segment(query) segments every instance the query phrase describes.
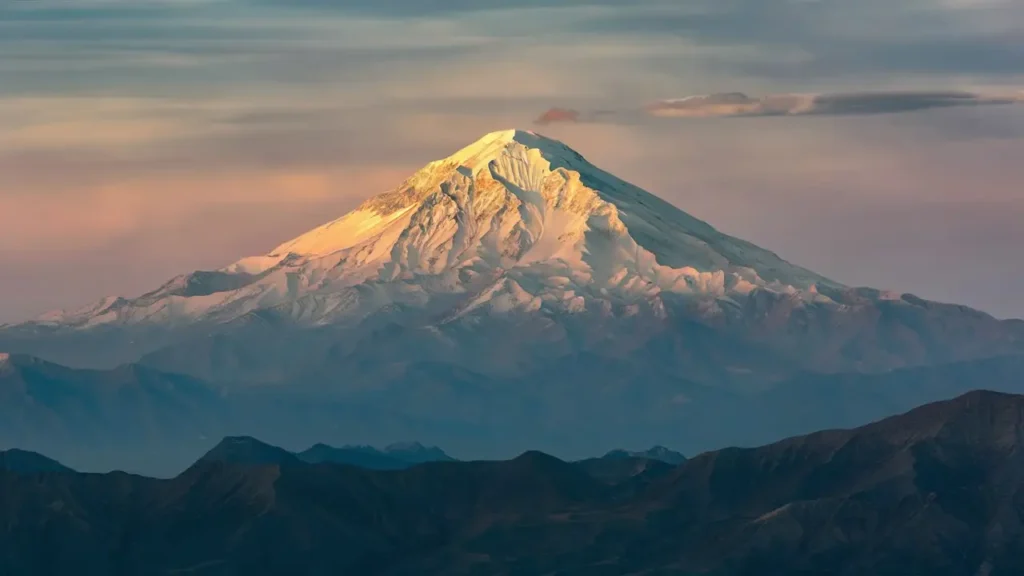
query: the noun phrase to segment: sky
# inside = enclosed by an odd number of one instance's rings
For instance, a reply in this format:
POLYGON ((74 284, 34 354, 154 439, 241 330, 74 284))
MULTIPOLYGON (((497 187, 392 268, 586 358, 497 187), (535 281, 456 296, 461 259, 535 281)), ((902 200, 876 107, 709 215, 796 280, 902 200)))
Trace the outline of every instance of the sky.
POLYGON ((844 283, 898 290, 977 307, 1002 318, 1024 316, 1024 104, 931 106, 935 93, 1024 94, 1024 1, 1001 0, 480 0, 0 0, 0 322, 22 321, 53 308, 75 308, 107 295, 137 296, 179 273, 214 268, 269 249, 394 186, 426 162, 446 156, 490 131, 519 126, 560 139, 603 168, 645 188, 723 230, 774 250, 785 258, 844 283), (678 117, 623 113, 591 121, 532 124, 547 109, 634 111, 659 100, 730 91, 759 96, 795 93, 876 94, 870 106, 827 108, 822 114, 678 117), (915 90, 910 107, 890 94, 915 90))

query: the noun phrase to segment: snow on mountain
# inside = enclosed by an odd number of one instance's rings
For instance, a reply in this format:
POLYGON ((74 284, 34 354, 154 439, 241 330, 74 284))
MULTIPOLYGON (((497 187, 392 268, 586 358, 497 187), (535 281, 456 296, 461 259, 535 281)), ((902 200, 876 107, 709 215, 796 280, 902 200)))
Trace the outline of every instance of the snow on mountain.
POLYGON ((728 236, 660 199, 601 170, 564 144, 529 131, 510 130, 491 133, 447 158, 430 163, 393 190, 367 200, 354 211, 283 244, 266 255, 244 258, 217 271, 203 271, 176 277, 156 290, 135 299, 110 298, 75 312, 50 313, 38 319, 37 324, 77 328, 112 324, 226 322, 257 310, 272 309, 298 323, 316 325, 356 320, 390 305, 425 308, 439 303, 435 297, 442 295, 449 319, 473 312, 619 310, 636 311, 638 306, 659 315, 664 292, 713 300, 738 298, 757 288, 827 302, 816 287, 838 285, 747 242, 728 236))

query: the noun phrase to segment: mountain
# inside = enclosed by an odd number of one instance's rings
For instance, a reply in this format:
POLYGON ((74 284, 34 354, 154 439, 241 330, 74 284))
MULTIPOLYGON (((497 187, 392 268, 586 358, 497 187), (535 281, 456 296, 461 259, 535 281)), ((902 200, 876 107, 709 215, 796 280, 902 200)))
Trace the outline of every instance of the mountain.
POLYGON ((395 470, 408 468, 417 464, 428 462, 453 461, 453 459, 437 447, 426 447, 417 442, 392 444, 380 450, 370 446, 348 446, 337 448, 319 443, 298 454, 299 459, 309 463, 326 463, 347 464, 364 468, 382 470, 395 470))
POLYGON ((627 359, 640 365, 652 363, 700 383, 758 386, 808 370, 869 372, 1023 352, 1024 327, 970 309, 873 289, 847 287, 788 262, 773 253, 723 233, 666 202, 594 166, 566 145, 526 130, 491 133, 449 157, 427 165, 391 191, 371 198, 350 213, 283 244, 264 255, 243 258, 218 270, 186 273, 137 298, 112 297, 77 311, 56 312, 0 332, 0 346, 79 366, 111 365, 145 358, 145 364, 218 382, 242 383, 319 382, 341 370, 374 385, 383 375, 358 373, 385 364, 431 361, 491 376, 523 375, 586 354, 627 359))
POLYGON ((382 450, 367 446, 347 446, 339 449, 319 442, 301 453, 294 453, 247 436, 225 438, 202 457, 200 462, 219 462, 237 465, 255 466, 292 465, 301 462, 312 464, 345 464, 361 468, 377 470, 401 470, 424 462, 455 461, 437 447, 426 447, 416 442, 392 444, 382 450))
POLYGON ((310 326, 354 320, 391 305, 425 308, 449 321, 480 309, 502 312, 537 309, 567 313, 633 304, 658 308, 660 291, 726 297, 766 286, 780 292, 804 290, 827 280, 779 259, 776 255, 721 233, 652 196, 592 166, 567 146, 530 132, 512 131, 492 133, 448 158, 426 166, 393 191, 370 199, 351 213, 281 245, 265 255, 243 259, 219 270, 179 276, 152 292, 135 299, 109 298, 77 312, 49 314, 36 324, 84 330, 104 325, 171 324, 210 320, 230 322, 257 310, 273 310, 275 314, 310 326), (454 296, 447 302, 425 302, 443 295, 454 296))
POLYGON ((1021 481, 1024 477, 1024 461, 1019 456, 1024 430, 1024 398, 978 390, 951 401, 936 403, 859 429, 825 431, 752 450, 730 449, 698 456, 680 468, 653 490, 663 507, 661 528, 695 544, 678 551, 695 571, 713 567, 730 574, 785 573, 826 574, 1013 574, 1024 569, 1019 553, 1024 545, 1021 481), (721 518, 735 519, 710 530, 710 524, 721 518))
POLYGON ((680 453, 661 446, 655 446, 645 451, 628 451, 619 449, 610 451, 601 458, 606 459, 622 459, 637 458, 655 460, 673 465, 678 465, 686 461, 686 457, 680 453))
POLYGON ((226 437, 201 458, 201 462, 216 462, 245 465, 279 465, 296 464, 301 460, 294 454, 281 448, 264 443, 251 437, 226 437))
POLYGON ((0 471, 29 474, 45 472, 70 472, 73 470, 52 459, 37 453, 18 449, 11 449, 0 452, 0 471))
POLYGON ((631 496, 654 480, 671 472, 674 466, 662 461, 640 457, 614 457, 612 458, 592 458, 573 462, 576 466, 580 468, 593 478, 608 485, 618 487, 624 496, 631 496))
POLYGON ((451 461, 455 460, 439 448, 435 446, 425 446, 418 442, 400 442, 387 445, 381 452, 389 456, 411 464, 442 461, 451 461))
POLYGON ((600 458, 592 458, 581 460, 574 463, 593 477, 608 484, 623 486, 627 485, 633 491, 655 479, 670 472, 674 467, 686 461, 685 455, 661 446, 656 446, 646 451, 630 451, 619 449, 610 451, 600 458))
MULTIPOLYGON (((79 311, 50 314, 29 323, 0 329, 0 350, 37 354, 31 378, 0 375, 1 391, 13 399, 0 409, 0 443, 49 453, 78 469, 97 469, 74 455, 108 446, 103 466, 123 466, 129 452, 134 470, 178 471, 224 436, 254 436, 290 450, 314 445, 385 444, 407 438, 444 446, 462 459, 493 459, 536 447, 574 461, 621 445, 644 446, 671 443, 689 455, 730 445, 749 446, 837 424, 852 426, 979 387, 1023 393, 1024 321, 1001 321, 970 308, 872 289, 843 286, 713 227, 593 165, 566 145, 531 132, 512 130, 490 134, 447 158, 429 164, 392 190, 371 198, 352 212, 270 250, 215 270, 182 275, 137 298, 110 298, 79 311), (36 395, 55 395, 49 404, 31 400, 36 395)), ((21 375, 29 360, 3 361, 21 375)))
POLYGON ((187 376, 165 373, 140 365, 126 365, 110 370, 85 370, 68 368, 25 355, 7 355, 0 366, 0 444, 55 455, 80 470, 107 470, 129 464, 151 472, 176 473, 206 445, 207 438, 220 438, 222 421, 228 416, 227 406, 218 391, 203 382, 187 376))
MULTIPOLYGON (((175 475, 206 451, 206 458, 237 462, 278 461, 270 456, 297 458, 290 453, 243 435, 256 434, 288 446, 307 445, 314 437, 337 441, 365 436, 367 430, 383 433, 433 428, 428 424, 363 407, 316 398, 300 398, 262 390, 227 391, 205 381, 132 363, 109 370, 73 369, 24 355, 6 355, 0 369, 0 444, 54 455, 78 469, 94 472, 121 469, 163 476, 175 475), (215 446, 218 438, 228 438, 215 446)), ((374 468, 366 460, 374 453, 393 468, 402 468, 421 462, 452 459, 439 449, 413 442, 388 445, 382 452, 368 446, 352 448, 365 462, 355 464, 374 468)))
POLYGON ((856 429, 823 431, 752 449, 733 448, 702 454, 627 489, 589 477, 580 467, 534 451, 504 462, 432 462, 401 471, 376 471, 327 464, 241 465, 204 459, 174 479, 157 480, 117 473, 102 475, 67 473, 32 477, 0 471, 0 517, 5 518, 0 548, 0 572, 11 576, 72 573, 81 575, 198 572, 212 576, 243 573, 253 575, 356 573, 368 576, 502 574, 788 574, 844 576, 867 574, 912 576, 1011 575, 1024 571, 1024 459, 1024 397, 987 392, 974 392, 856 429))
POLYGON ((297 455, 302 461, 313 464, 321 463, 346 464, 362 468, 378 470, 397 470, 409 468, 412 464, 384 453, 371 447, 351 447, 337 448, 322 443, 318 443, 297 455))

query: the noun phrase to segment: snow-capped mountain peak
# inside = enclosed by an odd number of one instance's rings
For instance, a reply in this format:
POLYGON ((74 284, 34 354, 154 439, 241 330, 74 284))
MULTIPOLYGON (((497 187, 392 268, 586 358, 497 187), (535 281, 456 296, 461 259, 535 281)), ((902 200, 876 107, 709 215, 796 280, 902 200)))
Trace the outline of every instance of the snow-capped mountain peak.
POLYGON ((579 312, 586 310, 661 313, 661 294, 668 293, 713 300, 739 298, 756 289, 795 294, 813 300, 825 299, 814 287, 835 284, 751 244, 726 235, 664 201, 597 168, 566 145, 530 131, 508 130, 489 134, 444 159, 430 163, 393 190, 367 200, 354 211, 283 244, 264 255, 242 259, 222 269, 177 277, 158 289, 134 300, 110 299, 72 314, 50 315, 39 320, 44 323, 80 327, 111 323, 229 321, 256 310, 271 309, 302 324, 324 324, 362 318, 382 308, 397 306, 431 309, 448 320, 476 312, 542 311, 579 312))
MULTIPOLYGON (((370 198, 354 211, 298 237, 282 244, 265 256, 242 259, 233 270, 259 270, 275 265, 288 255, 311 256, 323 256, 353 247, 377 235, 432 196, 449 193, 441 189, 441 184, 460 175, 470 179, 476 178, 493 163, 518 164, 522 166, 536 166, 572 160, 583 161, 581 157, 563 144, 528 131, 506 130, 491 133, 444 159, 432 162, 409 178, 395 190, 370 198)), ((528 189, 536 188, 526 183, 528 189)))

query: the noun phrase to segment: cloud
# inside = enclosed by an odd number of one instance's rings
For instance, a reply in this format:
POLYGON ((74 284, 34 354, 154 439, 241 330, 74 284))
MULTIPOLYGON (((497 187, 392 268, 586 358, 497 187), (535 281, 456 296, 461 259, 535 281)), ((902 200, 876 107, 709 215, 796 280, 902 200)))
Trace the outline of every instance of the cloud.
MULTIPOLYGON (((849 115, 907 112, 942 107, 992 105, 1024 103, 1024 91, 1019 95, 985 95, 966 92, 891 92, 873 93, 869 92, 829 94, 815 96, 811 101, 807 114, 849 115)), ((802 108, 798 105, 798 109, 787 113, 801 113, 802 108)))
MULTIPOLYGON (((966 74, 1018 75, 1024 72, 1024 4, 1013 0, 958 2, 929 0, 687 0, 671 4, 639 5, 636 9, 613 12, 596 12, 579 22, 575 30, 595 35, 615 34, 671 37, 696 44, 720 49, 749 48, 746 52, 710 53, 704 59, 707 65, 766 79, 820 79, 879 73, 966 74)), ((687 62, 666 63, 666 68, 687 66, 687 62)))
POLYGON ((656 116, 777 116, 826 115, 863 115, 908 112, 944 107, 991 105, 1024 103, 1024 96, 1009 95, 987 95, 958 91, 887 91, 883 92, 855 92, 805 95, 797 94, 770 95, 760 98, 752 98, 740 93, 720 94, 705 96, 693 96, 680 99, 659 101, 646 107, 647 113, 656 116))
MULTIPOLYGON (((785 116, 847 116, 903 113, 937 108, 1015 104, 1024 103, 1024 92, 987 95, 961 91, 886 91, 882 92, 856 92, 821 94, 781 94, 755 98, 739 92, 692 96, 659 101, 643 107, 643 112, 649 116, 684 118, 785 116)), ((542 125, 564 122, 573 123, 620 119, 636 111, 614 112, 610 111, 588 112, 564 108, 551 108, 536 119, 534 123, 542 125)))
MULTIPOLYGON (((583 9, 593 7, 617 7, 622 5, 621 0, 522 0, 512 3, 502 0, 250 0, 254 4, 284 5, 305 8, 325 9, 345 13, 354 13, 397 18, 435 17, 498 11, 522 11, 542 9, 583 9)), ((639 6, 660 6, 670 4, 670 0, 635 0, 630 5, 639 6)))

